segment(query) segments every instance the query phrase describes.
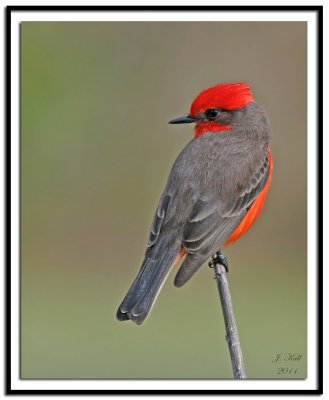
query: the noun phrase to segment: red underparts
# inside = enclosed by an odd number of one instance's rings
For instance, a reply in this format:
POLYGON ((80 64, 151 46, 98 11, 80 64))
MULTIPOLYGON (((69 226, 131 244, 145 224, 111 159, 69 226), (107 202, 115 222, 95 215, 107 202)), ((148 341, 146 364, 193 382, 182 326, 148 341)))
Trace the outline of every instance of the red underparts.
POLYGON ((264 188, 255 201, 238 227, 233 233, 226 241, 223 245, 226 246, 234 242, 247 232, 259 216, 261 212, 264 205, 271 182, 273 166, 273 161, 271 152, 269 147, 268 151, 270 163, 270 171, 268 179, 266 184, 264 188))

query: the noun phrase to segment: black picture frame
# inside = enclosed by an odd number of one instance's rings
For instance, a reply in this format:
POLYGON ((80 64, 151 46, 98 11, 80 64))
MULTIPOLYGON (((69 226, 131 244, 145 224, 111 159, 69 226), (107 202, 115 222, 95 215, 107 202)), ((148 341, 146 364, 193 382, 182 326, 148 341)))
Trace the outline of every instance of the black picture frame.
POLYGON ((6 325, 5 338, 5 394, 10 395, 274 395, 314 395, 323 393, 323 182, 323 158, 322 154, 323 142, 323 7, 318 5, 310 6, 25 6, 7 6, 5 12, 5 25, 6 43, 5 52, 6 62, 5 67, 6 95, 5 99, 6 109, 5 162, 5 187, 6 191, 5 206, 5 257, 6 261, 5 280, 5 304, 6 310, 5 321, 6 325), (11 119, 11 23, 13 14, 21 11, 46 12, 59 11, 63 12, 70 11, 92 12, 97 11, 131 11, 135 12, 146 11, 153 11, 160 12, 165 11, 176 12, 180 11, 191 12, 196 11, 200 12, 235 11, 245 12, 252 11, 280 11, 285 12, 292 11, 296 12, 311 11, 315 12, 317 16, 317 99, 318 103, 317 116, 317 230, 318 237, 317 246, 317 274, 318 278, 317 287, 317 333, 318 337, 317 360, 317 388, 313 390, 143 390, 129 390, 125 389, 119 390, 17 390, 12 388, 11 383, 11 255, 10 251, 11 243, 11 119))

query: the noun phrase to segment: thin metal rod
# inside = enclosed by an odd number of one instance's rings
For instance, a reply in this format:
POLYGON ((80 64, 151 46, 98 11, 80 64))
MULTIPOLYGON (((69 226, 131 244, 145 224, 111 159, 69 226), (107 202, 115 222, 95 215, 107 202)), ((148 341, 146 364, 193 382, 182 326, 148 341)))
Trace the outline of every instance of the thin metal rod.
POLYGON ((226 329, 226 338, 230 353, 234 379, 246 379, 247 377, 241 346, 239 338, 236 320, 234 314, 232 300, 225 267, 220 264, 217 257, 213 255, 213 261, 215 276, 217 282, 226 329))

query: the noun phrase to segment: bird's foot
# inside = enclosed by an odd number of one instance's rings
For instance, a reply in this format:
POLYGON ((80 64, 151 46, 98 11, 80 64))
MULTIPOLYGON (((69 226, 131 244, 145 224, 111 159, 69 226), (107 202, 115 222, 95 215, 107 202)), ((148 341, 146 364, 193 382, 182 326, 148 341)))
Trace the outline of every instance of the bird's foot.
POLYGON ((213 268, 216 264, 220 264, 221 265, 225 268, 227 274, 229 269, 228 266, 228 261, 227 257, 222 254, 221 251, 218 251, 212 258, 212 259, 208 264, 210 268, 213 268))

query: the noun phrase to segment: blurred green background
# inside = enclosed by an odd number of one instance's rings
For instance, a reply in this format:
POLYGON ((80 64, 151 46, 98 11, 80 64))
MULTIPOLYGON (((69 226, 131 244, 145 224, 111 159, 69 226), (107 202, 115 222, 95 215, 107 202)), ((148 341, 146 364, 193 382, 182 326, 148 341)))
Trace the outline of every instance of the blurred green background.
POLYGON ((148 320, 142 326, 118 322, 115 317, 116 310, 137 272, 142 261, 151 221, 172 164, 180 151, 193 135, 192 126, 169 126, 168 120, 187 112, 192 101, 201 90, 219 83, 245 81, 251 84, 257 101, 265 107, 271 120, 273 132, 272 149, 275 164, 272 186, 262 215, 249 233, 225 252, 230 262, 229 279, 249 378, 303 378, 307 376, 306 321, 307 276, 306 261, 306 43, 307 25, 302 22, 113 22, 88 23, 25 22, 21 26, 21 193, 22 197, 21 276, 21 378, 231 378, 231 367, 217 290, 212 271, 205 265, 184 288, 173 288, 173 272, 166 282, 148 320), (303 355, 299 362, 272 362, 278 353, 297 353, 303 355), (280 367, 298 369, 295 375, 277 374, 280 367))

